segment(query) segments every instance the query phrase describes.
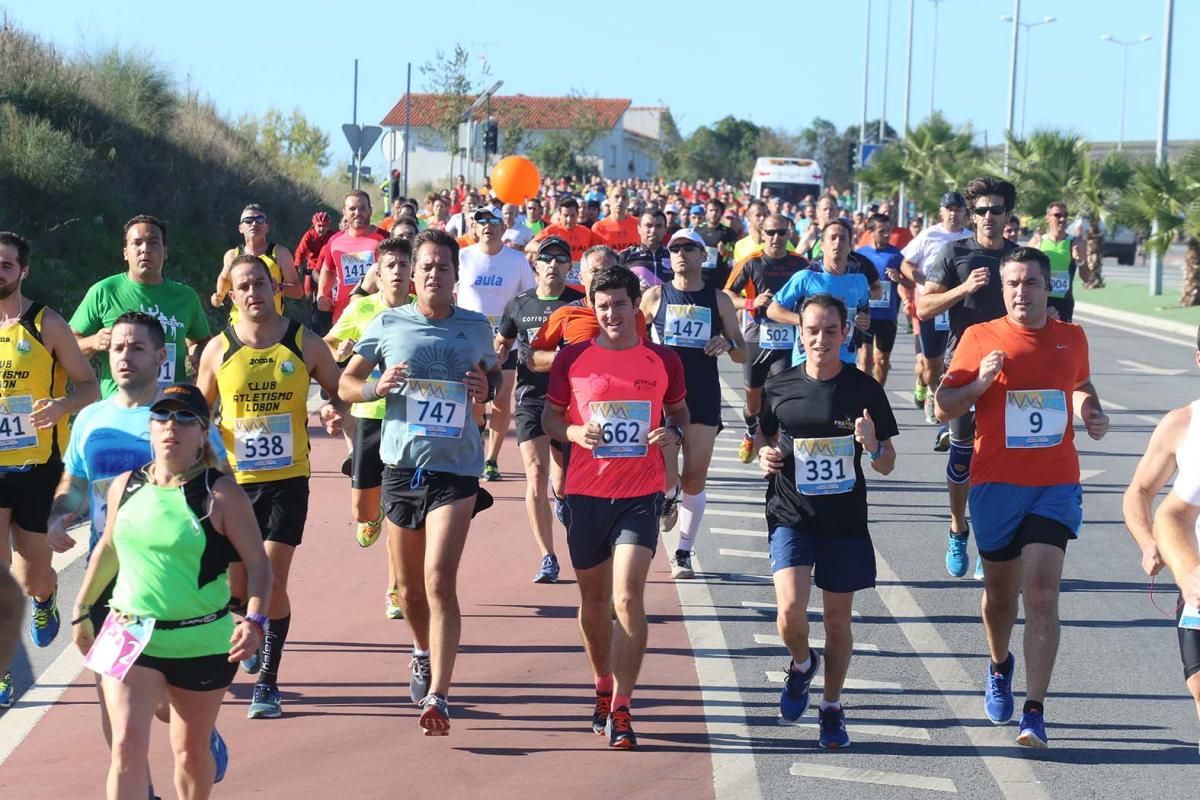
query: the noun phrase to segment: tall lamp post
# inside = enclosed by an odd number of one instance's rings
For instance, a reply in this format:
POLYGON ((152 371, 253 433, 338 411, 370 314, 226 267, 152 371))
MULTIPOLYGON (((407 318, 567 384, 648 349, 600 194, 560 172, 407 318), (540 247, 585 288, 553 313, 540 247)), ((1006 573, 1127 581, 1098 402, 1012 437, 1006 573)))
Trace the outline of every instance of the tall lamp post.
POLYGON ((1149 35, 1144 35, 1132 40, 1124 40, 1118 39, 1106 33, 1100 37, 1102 41, 1109 42, 1122 47, 1122 75, 1119 130, 1119 135, 1116 149, 1119 151, 1123 149, 1126 111, 1126 97, 1128 62, 1128 56, 1130 48, 1139 44, 1148 42, 1153 38, 1149 35))
MULTIPOLYGON (((1164 13, 1164 24, 1159 122, 1156 151, 1156 162, 1159 167, 1165 167, 1167 163, 1167 154, 1171 56, 1173 32, 1173 14, 1174 0, 1165 0, 1164 13)), ((1162 295, 1163 255, 1156 251, 1151 254, 1149 288, 1152 295, 1162 295)), ((1159 225, 1157 215, 1152 224, 1152 235, 1159 233, 1159 225)))
POLYGON ((938 33, 939 11, 940 4, 947 0, 930 0, 934 7, 934 19, 931 52, 931 70, 930 83, 929 116, 932 117, 935 110, 935 89, 937 69, 937 47, 938 33))
MULTIPOLYGON (((1031 29, 1044 25, 1050 24, 1056 21, 1056 17, 1046 16, 1041 21, 1029 22, 1018 21, 1017 25, 1025 29, 1025 36, 1024 73, 1022 89, 1020 135, 1023 139, 1025 135, 1025 122, 1027 102, 1027 93, 1029 81, 1030 35, 1031 29)), ((1007 15, 1000 17, 1002 22, 1012 23, 1015 17, 1007 15)))

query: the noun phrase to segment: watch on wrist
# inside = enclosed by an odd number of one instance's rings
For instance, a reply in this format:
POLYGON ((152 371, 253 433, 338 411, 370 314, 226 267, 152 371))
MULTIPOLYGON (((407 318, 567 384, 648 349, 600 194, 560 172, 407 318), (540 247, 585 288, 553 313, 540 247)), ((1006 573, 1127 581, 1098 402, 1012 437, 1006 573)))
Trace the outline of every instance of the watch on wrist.
POLYGON ((265 633, 267 627, 270 619, 264 614, 258 613, 248 613, 244 615, 244 619, 259 627, 260 632, 265 633))
POLYGON ((684 436, 682 429, 677 425, 672 425, 668 428, 674 431, 678 437, 680 443, 682 443, 684 436))
POLYGON ((877 447, 872 451, 868 453, 868 457, 870 461, 874 461, 878 459, 882 454, 883 450, 883 441, 877 441, 877 447))

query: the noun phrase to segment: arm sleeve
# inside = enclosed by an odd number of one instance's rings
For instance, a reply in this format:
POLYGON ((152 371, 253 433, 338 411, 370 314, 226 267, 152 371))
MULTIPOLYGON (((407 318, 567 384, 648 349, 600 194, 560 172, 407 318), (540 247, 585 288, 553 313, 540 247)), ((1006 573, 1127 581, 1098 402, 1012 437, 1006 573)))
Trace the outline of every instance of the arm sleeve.
POLYGON ((735 265, 724 288, 727 290, 735 292, 742 292, 746 289, 747 285, 752 279, 750 275, 749 264, 748 260, 743 260, 735 265))
POLYGON ((1087 338, 1085 333, 1082 328, 1077 328, 1077 338, 1079 342, 1077 349, 1080 354, 1078 357, 1078 371, 1076 379, 1077 383, 1084 381, 1090 377, 1090 357, 1087 338))
POLYGON ((680 402, 686 398, 686 388, 685 377, 682 363, 678 355, 665 347, 659 347, 658 351, 663 360, 667 375, 667 387, 664 396, 664 404, 674 404, 680 402))
POLYGON ((972 328, 968 328, 959 342, 954 352, 951 363, 943 379, 943 383, 951 388, 959 388, 966 385, 975 380, 978 376, 980 361, 982 357, 977 336, 972 328))
POLYGON ((759 415, 760 431, 767 437, 775 437, 779 431, 779 422, 774 410, 774 394, 773 387, 774 376, 767 380, 763 387, 761 408, 759 415))
POLYGON ((565 318, 564 306, 555 310, 541 327, 531 343, 530 348, 536 350, 554 350, 558 348, 562 338, 562 328, 565 318))
POLYGON ((773 301, 790 311, 795 312, 800 304, 807 295, 807 278, 808 270, 803 270, 794 274, 773 297, 773 301))
POLYGON ((74 477, 88 479, 86 463, 82 449, 82 442, 85 438, 88 417, 82 412, 76 418, 71 428, 71 432, 66 450, 63 456, 63 465, 66 472, 74 477))
POLYGON ((568 407, 570 403, 570 368, 577 356, 587 345, 582 345, 578 348, 572 347, 559 353, 552 364, 546 396, 547 401, 557 406, 568 407))
POLYGON ((517 337, 518 331, 518 327, 515 321, 514 316, 516 309, 517 299, 515 298, 507 303, 501 318, 498 328, 499 334, 506 339, 513 339, 517 337))
POLYGON ((867 405, 875 425, 877 439, 881 441, 888 440, 898 435, 899 431, 896 420, 885 390, 875 381, 871 379, 872 392, 867 405))
POLYGON ((922 254, 924 241, 926 237, 924 230, 922 233, 912 239, 902 248, 901 253, 903 259, 908 261, 919 268, 922 266, 922 254))
POLYGON ((872 260, 859 252, 856 251, 851 254, 851 259, 855 261, 859 268, 859 273, 866 277, 868 284, 876 283, 880 278, 878 270, 872 260))
POLYGON ((869 313, 870 291, 869 279, 864 275, 860 273, 858 277, 862 279, 859 282, 859 294, 856 301, 855 308, 855 312, 865 312, 869 313))
POLYGON ((76 333, 86 336, 92 335, 101 329, 102 323, 100 318, 98 296, 94 286, 87 291, 83 300, 73 314, 69 322, 69 327, 76 333))
POLYGON ((377 317, 362 331, 361 337, 353 349, 353 352, 361 356, 373 365, 382 366, 380 347, 380 337, 382 330, 381 318, 377 317))
POLYGON ((959 285, 958 275, 953 264, 954 243, 948 243, 943 247, 926 272, 927 281, 949 288, 959 285))

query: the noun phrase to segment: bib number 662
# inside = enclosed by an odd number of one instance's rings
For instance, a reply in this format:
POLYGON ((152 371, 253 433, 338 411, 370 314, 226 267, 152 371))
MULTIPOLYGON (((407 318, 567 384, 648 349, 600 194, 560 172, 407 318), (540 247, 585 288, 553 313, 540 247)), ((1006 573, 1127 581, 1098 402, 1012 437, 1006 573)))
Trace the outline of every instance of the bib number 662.
POLYGON ((605 444, 624 444, 638 442, 641 425, 636 421, 607 421, 602 426, 601 441, 605 444))

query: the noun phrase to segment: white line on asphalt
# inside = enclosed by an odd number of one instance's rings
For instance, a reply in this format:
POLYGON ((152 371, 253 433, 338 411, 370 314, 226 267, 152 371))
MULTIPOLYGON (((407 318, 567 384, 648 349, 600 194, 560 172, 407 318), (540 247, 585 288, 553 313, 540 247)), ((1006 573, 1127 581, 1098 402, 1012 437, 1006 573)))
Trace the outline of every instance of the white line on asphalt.
MULTIPOLYGON (((1131 410, 1129 408, 1109 400, 1106 398, 1101 402, 1106 410, 1112 410, 1120 412, 1126 412, 1131 410)), ((1156 426, 1162 417, 1142 414, 1137 414, 1133 417, 1140 421, 1146 422, 1156 426)))
POLYGON ((910 774, 861 769, 798 762, 792 764, 789 771, 793 777, 822 778, 832 780, 910 788, 955 793, 957 789, 953 781, 943 778, 910 774))
POLYGON ((1080 481, 1085 482, 1104 473, 1106 470, 1098 469, 1088 469, 1080 471, 1080 481))
MULTIPOLYGON (((850 678, 846 678, 843 685, 845 689, 861 691, 884 693, 903 693, 904 689, 900 684, 892 682, 875 681, 850 678)), ((773 671, 767 670, 765 674, 768 680, 773 683, 784 683, 786 675, 785 671, 773 671)), ((813 679, 812 686, 823 688, 823 677, 819 675, 813 679)))
POLYGON ((723 556, 765 559, 769 558, 769 553, 761 551, 754 551, 739 549, 723 548, 719 548, 719 553, 723 556))
POLYGON ((745 537, 765 539, 768 535, 766 531, 756 531, 740 529, 713 527, 708 529, 711 533, 718 534, 745 537))
POLYGON ((48 667, 37 677, 35 682, 0 719, 0 766, 29 734, 44 715, 57 701, 69 684, 75 680, 83 666, 83 656, 73 644, 68 644, 48 667))
POLYGON ((746 467, 738 469, 719 467, 709 467, 708 472, 710 474, 714 473, 738 475, 746 477, 761 477, 762 473, 755 467, 748 465, 746 467))
POLYGON ((765 502, 765 495, 761 492, 748 492, 743 495, 726 494, 714 492, 706 492, 706 498, 709 500, 714 500, 740 502, 761 507, 765 502))
MULTIPOLYGON (((731 462, 744 464, 741 459, 735 456, 717 456, 715 455, 711 457, 711 461, 716 462, 731 462)), ((754 465, 750 464, 745 466, 751 467, 754 465)))
MULTIPOLYGON (((929 741, 931 737, 927 729, 923 728, 893 725, 868 721, 856 722, 852 717, 846 721, 848 730, 855 735, 864 734, 895 738, 929 741)), ((786 727, 817 729, 818 725, 816 721, 807 722, 801 721, 791 722, 779 717, 776 721, 778 725, 786 727)))
POLYGON ((704 516, 729 517, 743 519, 747 517, 747 513, 743 511, 734 511, 719 509, 712 509, 706 508, 704 516))
POLYGON ((1183 369, 1161 368, 1135 361, 1118 359, 1117 363, 1122 365, 1133 371, 1154 376, 1168 376, 1172 377, 1185 374, 1187 370, 1183 369))
MULTIPOLYGON (((766 609, 776 610, 777 606, 772 602, 766 602, 743 600, 740 605, 747 608, 766 609)), ((824 611, 819 607, 808 606, 807 613, 821 615, 824 611)), ((856 610, 851 611, 852 618, 860 618, 861 614, 856 610)))
MULTIPOLYGON (((1008 800, 1049 800, 1049 796, 1029 764, 1020 758, 994 754, 1015 751, 1011 727, 979 726, 982 708, 980 683, 971 679, 967 671, 908 589, 877 550, 876 554, 877 574, 876 592, 942 695, 949 708, 962 723, 961 728, 976 750, 981 760, 996 781, 1004 798, 1008 800)), ((976 659, 980 677, 986 669, 983 659, 976 659)))
MULTIPOLYGON (((784 646, 782 639, 779 635, 771 634, 754 634, 755 643, 761 645, 769 645, 784 646)), ((879 652, 879 648, 876 644, 854 642, 853 647, 854 651, 868 652, 875 653, 879 652)), ((809 638, 809 646, 818 649, 823 649, 825 646, 825 641, 821 639, 809 638)))
POLYGON ((1179 338, 1150 331, 1131 324, 1116 324, 1093 317, 1081 315, 1077 311, 1074 319, 1078 322, 1085 322, 1088 326, 1095 325, 1116 330, 1126 334, 1134 334, 1189 348, 1195 350, 1196 344, 1194 340, 1190 341, 1184 338, 1179 338))

